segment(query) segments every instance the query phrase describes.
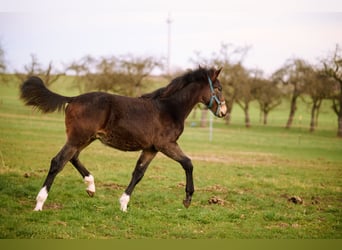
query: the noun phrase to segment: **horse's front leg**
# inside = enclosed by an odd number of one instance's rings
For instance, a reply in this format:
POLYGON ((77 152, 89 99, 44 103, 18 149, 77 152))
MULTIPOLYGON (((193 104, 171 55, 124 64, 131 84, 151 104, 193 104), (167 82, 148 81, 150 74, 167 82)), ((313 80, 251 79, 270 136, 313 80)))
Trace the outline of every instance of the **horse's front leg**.
POLYGON ((186 186, 185 190, 186 194, 185 198, 183 201, 183 205, 187 208, 190 206, 193 193, 194 193, 193 172, 193 166, 191 161, 182 151, 179 147, 177 143, 172 143, 174 144, 169 145, 160 151, 162 152, 167 156, 176 161, 179 162, 185 171, 186 179, 186 186))
POLYGON ((133 171, 131 180, 128 186, 125 191, 122 195, 120 199, 119 199, 121 210, 125 212, 127 211, 128 202, 129 202, 131 194, 133 191, 136 185, 142 179, 147 168, 150 163, 153 159, 157 153, 157 151, 153 150, 143 150, 136 164, 134 171, 133 171))
POLYGON ((190 206, 193 193, 194 193, 193 174, 193 166, 191 160, 187 157, 184 158, 184 159, 180 161, 180 163, 185 171, 186 177, 186 187, 185 192, 186 190, 186 196, 184 200, 183 201, 183 205, 187 208, 190 206))

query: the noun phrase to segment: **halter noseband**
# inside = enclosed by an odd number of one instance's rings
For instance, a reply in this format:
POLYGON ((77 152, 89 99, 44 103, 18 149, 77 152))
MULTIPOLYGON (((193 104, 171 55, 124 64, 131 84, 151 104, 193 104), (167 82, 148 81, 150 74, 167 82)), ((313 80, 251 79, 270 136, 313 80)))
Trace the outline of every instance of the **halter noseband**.
POLYGON ((209 76, 208 75, 209 88, 210 86, 211 93, 211 97, 208 105, 206 106, 210 109, 212 108, 214 101, 217 103, 217 108, 215 114, 217 116, 219 116, 220 111, 223 104, 224 106, 225 102, 226 101, 222 101, 222 103, 217 96, 214 90, 213 84, 209 76))

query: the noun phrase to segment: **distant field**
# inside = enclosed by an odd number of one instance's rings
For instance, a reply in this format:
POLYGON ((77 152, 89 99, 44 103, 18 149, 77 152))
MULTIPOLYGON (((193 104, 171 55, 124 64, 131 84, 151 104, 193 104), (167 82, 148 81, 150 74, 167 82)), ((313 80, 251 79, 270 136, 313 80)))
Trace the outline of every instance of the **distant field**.
MULTIPOLYGON (((33 212, 36 196, 46 176, 51 158, 57 153, 65 141, 63 113, 43 115, 22 105, 18 97, 18 88, 13 83, 0 88, 0 238, 32 238, 93 239, 125 238, 212 239, 223 238, 232 239, 342 239, 342 140, 336 137, 336 117, 327 101, 323 104, 317 132, 309 133, 309 108, 301 101, 292 130, 283 129, 288 113, 288 104, 285 99, 281 106, 269 115, 269 126, 259 125, 259 113, 256 103, 251 108, 252 128, 244 128, 242 111, 236 105, 233 110, 231 125, 227 126, 222 120, 214 118, 213 141, 209 142, 209 128, 199 128, 199 112, 194 119, 191 114, 179 143, 185 152, 193 159, 194 169, 195 192, 192 205, 186 210, 183 205, 185 178, 184 172, 178 164, 160 154, 151 164, 144 177, 134 191, 127 213, 120 212, 118 200, 128 183, 139 153, 117 151, 95 142, 83 151, 80 158, 95 177, 97 192, 93 198, 87 196, 82 178, 70 163, 57 177, 42 212, 33 212), (303 200, 303 204, 295 204, 287 199, 297 196, 303 200)), ((67 95, 76 95, 77 91, 71 87, 72 78, 65 78, 54 84, 51 89, 67 95)))

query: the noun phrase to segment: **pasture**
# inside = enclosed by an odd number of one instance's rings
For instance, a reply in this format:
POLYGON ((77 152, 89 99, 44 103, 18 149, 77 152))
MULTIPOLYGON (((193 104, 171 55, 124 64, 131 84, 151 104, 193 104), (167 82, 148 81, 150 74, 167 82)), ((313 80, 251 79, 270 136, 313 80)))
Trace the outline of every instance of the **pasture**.
MULTIPOLYGON (((133 192, 127 213, 120 212, 118 200, 129 181, 139 152, 121 152, 107 147, 96 141, 82 152, 80 159, 95 177, 96 193, 92 199, 85 192, 86 186, 78 172, 68 163, 56 179, 42 212, 33 212, 36 196, 46 176, 51 159, 64 144, 65 138, 63 113, 43 115, 24 106, 19 99, 18 87, 14 84, 0 87, 0 238, 75 239, 260 239, 342 239, 342 140, 336 137, 336 117, 330 109, 330 102, 323 103, 317 131, 313 133, 308 132, 309 110, 305 103, 301 103, 292 130, 283 129, 288 113, 288 105, 286 101, 277 109, 269 114, 269 126, 258 125, 259 112, 255 103, 251 109, 252 126, 249 130, 244 127, 242 112, 238 107, 234 107, 232 124, 228 126, 222 120, 214 118, 213 141, 209 141, 208 129, 189 125, 200 119, 198 113, 195 121, 191 114, 184 132, 179 141, 180 147, 193 159, 195 190, 191 206, 186 210, 183 206, 185 175, 181 166, 160 154, 153 160, 144 177, 133 192), (296 204, 288 199, 296 196, 302 198, 303 204, 296 204)), ((76 90, 69 87, 70 79, 62 78, 50 88, 62 94, 69 95, 77 94, 76 90)))

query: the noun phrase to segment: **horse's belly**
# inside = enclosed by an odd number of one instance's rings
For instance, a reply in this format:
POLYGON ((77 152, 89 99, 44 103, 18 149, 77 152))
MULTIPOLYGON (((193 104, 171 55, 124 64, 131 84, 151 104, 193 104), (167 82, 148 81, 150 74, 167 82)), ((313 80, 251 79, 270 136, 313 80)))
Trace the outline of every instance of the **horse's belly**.
POLYGON ((144 144, 132 136, 126 134, 104 135, 98 134, 98 139, 104 144, 111 147, 124 151, 138 151, 144 148, 144 144))

